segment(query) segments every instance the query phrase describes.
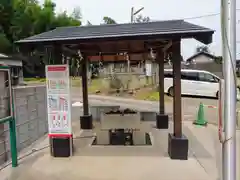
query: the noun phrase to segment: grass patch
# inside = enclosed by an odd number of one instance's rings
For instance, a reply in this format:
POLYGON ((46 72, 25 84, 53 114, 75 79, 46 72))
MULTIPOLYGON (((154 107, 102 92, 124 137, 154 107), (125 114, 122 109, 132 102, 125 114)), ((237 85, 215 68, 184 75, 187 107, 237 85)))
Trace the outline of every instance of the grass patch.
POLYGON ((42 83, 46 82, 46 79, 44 78, 24 78, 24 81, 28 83, 42 83))
POLYGON ((134 96, 135 99, 142 100, 158 101, 159 99, 159 93, 152 90, 140 89, 139 92, 138 90, 134 96))
POLYGON ((70 83, 71 87, 81 87, 81 80, 78 76, 77 78, 72 78, 70 79, 70 83))
POLYGON ((88 88, 89 93, 95 93, 97 91, 102 91, 104 88, 102 84, 102 80, 100 79, 93 79, 90 84, 88 88))
MULTIPOLYGON (((101 91, 103 89, 102 80, 103 79, 93 79, 88 85, 88 92, 91 93, 96 93, 96 91, 101 91)), ((82 82, 80 78, 76 78, 76 79, 71 78, 71 86, 74 87, 78 87, 82 88, 82 82)))
MULTIPOLYGON (((159 101, 159 92, 158 92, 155 90, 151 88, 142 88, 138 91, 137 91, 133 97, 134 97, 134 99, 142 100, 153 101, 159 101)), ((165 98, 165 101, 169 99, 168 98, 167 96, 163 97, 165 98)))

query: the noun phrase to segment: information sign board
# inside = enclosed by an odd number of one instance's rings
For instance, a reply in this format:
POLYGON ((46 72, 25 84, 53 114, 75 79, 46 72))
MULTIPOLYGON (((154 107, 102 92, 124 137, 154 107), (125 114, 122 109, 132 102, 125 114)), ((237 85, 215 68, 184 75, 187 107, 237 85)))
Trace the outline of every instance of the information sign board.
POLYGON ((72 133, 71 120, 71 110, 70 106, 71 102, 70 91, 69 72, 69 68, 68 65, 49 65, 47 66, 46 67, 46 78, 47 94, 48 120, 49 134, 52 135, 71 135, 72 133))

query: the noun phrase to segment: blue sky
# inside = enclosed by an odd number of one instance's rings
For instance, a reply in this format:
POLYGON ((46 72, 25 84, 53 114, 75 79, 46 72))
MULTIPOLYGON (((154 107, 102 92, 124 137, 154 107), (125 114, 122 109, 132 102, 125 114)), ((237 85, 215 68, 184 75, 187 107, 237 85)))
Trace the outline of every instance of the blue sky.
MULTIPOLYGON (((65 11, 71 13, 74 7, 80 7, 82 14, 83 20, 83 24, 89 21, 93 24, 101 24, 103 16, 108 16, 114 19, 119 23, 125 23, 130 22, 130 14, 132 5, 136 9, 144 7, 142 14, 149 17, 154 20, 162 20, 181 19, 211 14, 216 13, 220 13, 220 0, 153 0, 87 0, 52 0, 56 3, 57 12, 65 11)), ((216 31, 213 39, 213 43, 209 45, 211 52, 216 55, 221 55, 221 44, 220 21, 220 15, 208 17, 193 19, 187 19, 189 22, 207 27, 212 29, 216 31)), ((182 40, 182 54, 185 59, 190 56, 195 52, 195 49, 200 43, 194 40, 182 40)), ((237 31, 240 31, 240 9, 237 13, 237 20, 239 20, 239 23, 237 23, 237 31)), ((237 58, 240 58, 240 43, 237 47, 237 58)), ((237 0, 237 8, 240 8, 240 1, 237 0)), ((237 40, 240 40, 240 33, 237 33, 237 40)), ((43 0, 39 1, 43 3, 43 0)))

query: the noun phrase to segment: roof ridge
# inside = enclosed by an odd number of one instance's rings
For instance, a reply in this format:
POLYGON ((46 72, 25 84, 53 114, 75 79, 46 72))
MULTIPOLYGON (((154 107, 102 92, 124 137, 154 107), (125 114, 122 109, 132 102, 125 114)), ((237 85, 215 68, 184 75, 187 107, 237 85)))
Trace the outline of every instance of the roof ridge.
POLYGON ((198 27, 207 29, 212 30, 209 28, 207 28, 203 26, 194 24, 190 22, 183 20, 184 23, 190 25, 194 25, 195 27, 198 26, 198 27))
POLYGON ((54 29, 61 29, 76 28, 86 28, 101 27, 101 26, 104 27, 110 26, 108 27, 114 26, 129 25, 137 25, 148 24, 152 24, 162 22, 187 22, 182 19, 176 20, 176 19, 174 20, 158 20, 146 22, 134 23, 122 23, 112 24, 108 24, 92 25, 76 26, 67 26, 57 27, 54 29))

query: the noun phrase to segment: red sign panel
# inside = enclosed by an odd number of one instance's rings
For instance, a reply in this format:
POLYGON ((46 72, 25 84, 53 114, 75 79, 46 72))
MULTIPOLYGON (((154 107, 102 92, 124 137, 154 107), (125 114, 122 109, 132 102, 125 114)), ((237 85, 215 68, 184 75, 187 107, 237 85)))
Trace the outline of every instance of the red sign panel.
POLYGON ((66 70, 66 66, 58 66, 52 67, 54 66, 49 66, 48 69, 48 71, 65 71, 66 70))

